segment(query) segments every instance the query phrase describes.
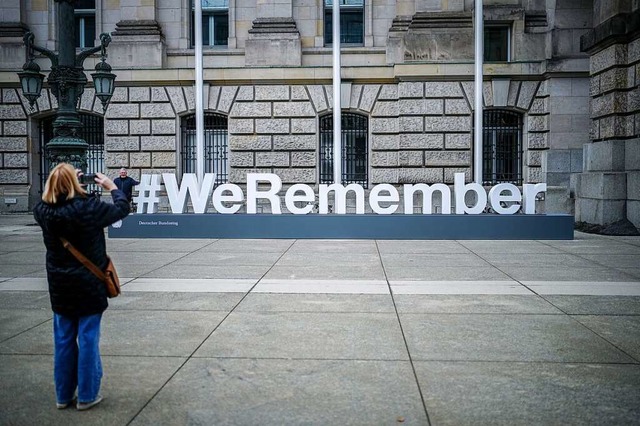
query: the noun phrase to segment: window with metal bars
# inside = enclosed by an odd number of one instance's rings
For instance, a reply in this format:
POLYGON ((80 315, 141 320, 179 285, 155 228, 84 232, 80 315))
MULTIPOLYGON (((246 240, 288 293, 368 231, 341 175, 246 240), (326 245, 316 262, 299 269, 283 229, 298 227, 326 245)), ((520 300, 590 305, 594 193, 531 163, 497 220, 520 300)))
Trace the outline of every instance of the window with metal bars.
MULTIPOLYGON (((87 173, 105 172, 104 167, 104 122, 103 117, 84 113, 80 113, 79 118, 83 125, 80 135, 88 144, 87 153, 87 173)), ((51 167, 47 158, 45 147, 48 142, 54 137, 53 130, 53 124, 55 120, 55 116, 50 116, 39 121, 39 128, 40 182, 40 194, 42 192, 51 167)), ((87 191, 92 192, 102 193, 102 188, 96 184, 91 184, 87 186, 87 191)))
MULTIPOLYGON (((341 118, 342 150, 342 184, 358 183, 366 188, 368 184, 368 118, 359 114, 349 113, 342 113, 341 118)), ((320 118, 320 183, 334 183, 333 168, 333 116, 329 114, 320 118)))
POLYGON ((494 185, 498 183, 512 183, 518 185, 523 183, 522 163, 523 155, 522 137, 523 119, 522 114, 513 111, 494 109, 484 110, 483 117, 483 184, 488 185, 494 185))
MULTIPOLYGON (((211 113, 204 113, 204 173, 215 173, 215 185, 217 185, 228 182, 228 148, 227 117, 219 114, 211 113)), ((182 117, 181 128, 181 161, 183 173, 196 173, 197 156, 196 145, 196 121, 195 114, 182 117)))

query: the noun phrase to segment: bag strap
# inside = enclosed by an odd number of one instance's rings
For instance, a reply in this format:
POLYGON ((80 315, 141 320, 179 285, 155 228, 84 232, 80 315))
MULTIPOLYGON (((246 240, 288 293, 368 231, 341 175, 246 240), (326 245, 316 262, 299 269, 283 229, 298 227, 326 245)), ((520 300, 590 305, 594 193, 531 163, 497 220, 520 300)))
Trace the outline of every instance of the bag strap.
POLYGON ((59 237, 64 247, 71 252, 71 254, 96 276, 102 281, 106 281, 106 277, 104 273, 92 262, 88 259, 72 245, 69 241, 62 237, 59 237))

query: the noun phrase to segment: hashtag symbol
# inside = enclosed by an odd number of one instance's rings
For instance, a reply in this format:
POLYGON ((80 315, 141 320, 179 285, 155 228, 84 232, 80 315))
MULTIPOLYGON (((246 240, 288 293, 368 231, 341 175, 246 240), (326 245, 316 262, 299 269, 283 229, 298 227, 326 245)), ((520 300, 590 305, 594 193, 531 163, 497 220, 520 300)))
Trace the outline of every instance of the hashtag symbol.
POLYGON ((156 213, 157 209, 157 205, 159 202, 159 197, 156 195, 161 188, 160 181, 160 175, 151 175, 145 174, 141 176, 140 184, 135 187, 138 192, 138 196, 132 198, 137 205, 137 213, 156 213))

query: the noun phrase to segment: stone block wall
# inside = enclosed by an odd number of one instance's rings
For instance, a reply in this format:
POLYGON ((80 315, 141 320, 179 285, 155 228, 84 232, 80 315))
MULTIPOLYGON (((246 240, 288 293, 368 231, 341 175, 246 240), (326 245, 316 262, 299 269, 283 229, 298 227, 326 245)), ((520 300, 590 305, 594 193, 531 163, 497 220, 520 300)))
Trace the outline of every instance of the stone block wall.
POLYGON ((246 173, 255 172, 277 173, 285 183, 315 183, 317 179, 317 105, 326 108, 323 86, 299 86, 275 85, 273 86, 245 86, 240 88, 229 113, 229 142, 231 167, 230 181, 234 183, 246 183, 246 173))
POLYGON ((590 84, 591 110, 590 143, 584 145, 584 170, 576 178, 576 220, 603 225, 628 218, 636 227, 640 227, 640 196, 637 189, 640 164, 640 6, 636 4, 631 8, 608 2, 596 0, 595 9, 596 27, 581 38, 582 49, 590 54, 590 84))
POLYGON ((105 117, 105 166, 109 175, 115 176, 120 167, 128 168, 132 177, 137 178, 143 173, 151 172, 155 173, 174 172, 177 164, 179 115, 185 113, 188 108, 188 97, 193 104, 193 88, 184 88, 179 87, 117 87, 105 117))
POLYGON ((583 154, 583 146, 589 139, 589 129, 590 121, 588 115, 590 101, 589 94, 589 79, 577 77, 561 78, 553 77, 546 81, 549 93, 544 101, 549 111, 548 120, 549 124, 548 141, 549 150, 542 153, 541 159, 543 180, 547 183, 548 189, 545 201, 545 213, 559 213, 574 214, 575 209, 574 202, 575 188, 571 188, 571 175, 582 172, 583 154))
POLYGON ((5 89, 0 90, 0 211, 6 212, 17 211, 25 211, 29 210, 30 158, 30 150, 28 142, 27 123, 27 111, 28 105, 16 89, 5 89))
POLYGON ((591 137, 593 141, 630 138, 638 135, 640 129, 636 129, 636 122, 640 123, 640 96, 637 88, 640 82, 640 38, 627 45, 623 44, 615 44, 593 55, 591 59, 591 77, 590 94, 592 98, 591 117, 591 137))
MULTIPOLYGON (((463 172, 471 180, 472 154, 472 117, 473 83, 449 81, 445 82, 402 82, 398 84, 351 84, 348 99, 343 100, 343 110, 362 114, 369 119, 369 185, 381 183, 453 183, 453 174, 463 172)), ((318 184, 319 117, 332 112, 332 85, 305 85, 205 86, 205 110, 228 116, 229 181, 244 184, 248 172, 278 173, 285 185, 297 183, 318 184)), ((194 87, 182 86, 150 87, 117 87, 105 116, 105 173, 115 177, 119 168, 126 167, 134 179, 145 173, 180 172, 180 121, 183 116, 195 113, 194 87)), ((540 153, 547 148, 548 116, 546 85, 533 81, 511 81, 507 87, 506 107, 529 113, 523 141, 526 182, 538 182, 542 179, 540 153)), ((27 147, 26 106, 15 89, 4 89, 0 113, 2 134, 0 153, 3 163, 0 176, 3 184, 26 185, 30 183, 29 158, 34 152, 35 146, 27 147)), ((81 111, 102 112, 92 90, 87 90, 81 101, 81 111)), ((40 115, 52 113, 56 100, 46 91, 36 106, 40 115)), ((494 106, 494 93, 491 83, 486 83, 483 100, 488 108, 494 106)))

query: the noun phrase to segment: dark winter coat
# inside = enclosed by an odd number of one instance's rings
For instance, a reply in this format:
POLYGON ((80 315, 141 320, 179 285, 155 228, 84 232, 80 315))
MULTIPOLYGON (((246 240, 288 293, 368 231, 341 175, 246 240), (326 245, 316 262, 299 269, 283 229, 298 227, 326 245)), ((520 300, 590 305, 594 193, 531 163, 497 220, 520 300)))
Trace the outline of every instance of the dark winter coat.
POLYGON ((62 244, 59 238, 64 237, 77 249, 102 270, 107 264, 104 228, 109 225, 127 216, 130 209, 129 204, 123 192, 118 189, 111 191, 113 204, 102 202, 95 196, 77 197, 54 204, 48 204, 41 201, 34 207, 34 217, 42 229, 44 242, 47 250, 46 257, 46 266, 52 310, 56 313, 70 317, 76 317, 102 313, 108 306, 104 284, 75 258, 62 244))
POLYGON ((118 177, 113 180, 113 181, 118 188, 123 191, 129 202, 133 201, 132 200, 132 191, 134 186, 139 185, 139 182, 132 178, 128 176, 124 178, 118 177))

